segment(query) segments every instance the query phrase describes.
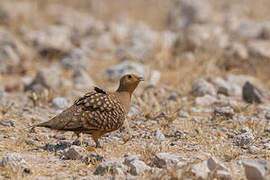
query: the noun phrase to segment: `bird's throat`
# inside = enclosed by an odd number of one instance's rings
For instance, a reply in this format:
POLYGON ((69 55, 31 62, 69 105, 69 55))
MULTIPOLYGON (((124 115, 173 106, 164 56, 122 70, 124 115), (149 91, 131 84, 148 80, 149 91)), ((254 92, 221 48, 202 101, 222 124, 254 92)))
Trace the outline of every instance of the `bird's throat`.
POLYGON ((125 108, 125 109, 127 112, 128 113, 130 108, 131 94, 127 91, 118 91, 117 89, 118 96, 120 101, 123 105, 125 108))

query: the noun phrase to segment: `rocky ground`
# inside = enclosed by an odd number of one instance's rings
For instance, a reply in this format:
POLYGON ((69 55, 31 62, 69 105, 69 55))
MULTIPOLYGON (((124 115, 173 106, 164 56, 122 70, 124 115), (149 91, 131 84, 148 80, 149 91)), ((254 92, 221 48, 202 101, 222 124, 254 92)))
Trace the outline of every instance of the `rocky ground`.
POLYGON ((111 1, 95 0, 90 1, 54 0, 2 0, 0 8, 0 179, 182 179, 270 179, 270 17, 270 4, 268 0, 247 1, 233 0, 169 0, 130 1, 124 0, 111 1), (109 90, 114 90, 118 85, 118 78, 129 72, 145 76, 146 81, 138 87, 132 100, 132 106, 125 125, 118 131, 108 134, 101 138, 102 149, 96 149, 90 135, 83 135, 83 145, 78 141, 72 132, 59 132, 44 128, 31 129, 32 125, 46 121, 72 104, 75 99, 92 89, 94 85, 109 90))

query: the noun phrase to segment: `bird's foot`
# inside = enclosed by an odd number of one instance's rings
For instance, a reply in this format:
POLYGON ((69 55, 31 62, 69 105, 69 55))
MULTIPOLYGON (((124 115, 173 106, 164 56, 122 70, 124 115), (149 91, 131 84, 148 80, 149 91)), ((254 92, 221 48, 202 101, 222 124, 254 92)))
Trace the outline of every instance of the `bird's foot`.
POLYGON ((89 146, 86 148, 87 151, 92 152, 97 152, 97 149, 93 147, 89 146))
POLYGON ((102 148, 102 147, 99 142, 100 141, 96 141, 95 149, 96 148, 102 148))

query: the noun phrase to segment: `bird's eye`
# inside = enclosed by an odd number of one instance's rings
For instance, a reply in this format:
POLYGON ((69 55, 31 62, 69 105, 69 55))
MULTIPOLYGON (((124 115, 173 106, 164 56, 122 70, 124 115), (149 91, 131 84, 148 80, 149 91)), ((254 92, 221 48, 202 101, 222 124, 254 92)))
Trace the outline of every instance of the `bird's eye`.
POLYGON ((133 77, 130 75, 128 75, 128 79, 131 79, 133 77))

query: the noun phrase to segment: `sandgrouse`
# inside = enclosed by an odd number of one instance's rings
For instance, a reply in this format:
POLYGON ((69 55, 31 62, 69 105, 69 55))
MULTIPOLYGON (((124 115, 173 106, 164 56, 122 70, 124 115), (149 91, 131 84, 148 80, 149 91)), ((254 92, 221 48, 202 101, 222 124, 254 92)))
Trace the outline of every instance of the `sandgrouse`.
POLYGON ((75 101, 73 105, 65 110, 61 113, 50 120, 46 122, 37 125, 34 127, 45 127, 57 130, 68 131, 74 131, 78 137, 80 133, 87 133, 92 135, 92 137, 96 144, 96 147, 101 147, 98 140, 101 136, 105 134, 116 130, 121 127, 130 108, 130 102, 132 94, 138 85, 143 79, 142 77, 139 77, 133 74, 127 74, 120 79, 120 83, 118 89, 114 92, 109 92, 96 87, 95 86, 94 91, 86 93, 84 96, 75 101))

